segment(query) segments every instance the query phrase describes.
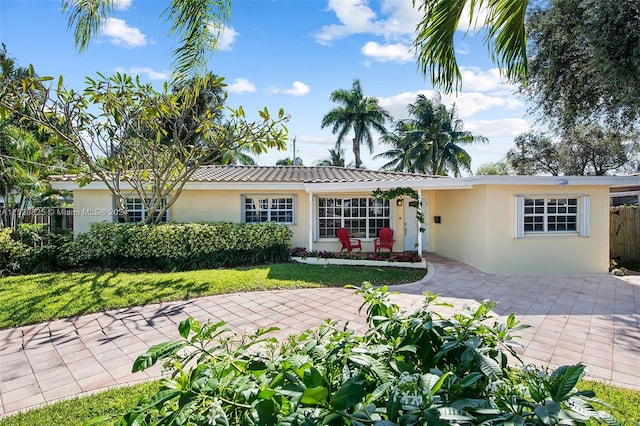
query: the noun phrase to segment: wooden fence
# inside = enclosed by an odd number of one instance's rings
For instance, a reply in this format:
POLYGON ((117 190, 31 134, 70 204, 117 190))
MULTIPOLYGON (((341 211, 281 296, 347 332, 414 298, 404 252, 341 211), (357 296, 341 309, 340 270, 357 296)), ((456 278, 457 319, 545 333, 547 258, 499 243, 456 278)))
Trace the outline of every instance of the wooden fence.
POLYGON ((640 207, 636 206, 618 206, 610 208, 610 257, 617 260, 624 261, 640 262, 640 207))
POLYGON ((51 230, 62 229, 68 229, 73 230, 73 226, 74 212, 73 208, 65 207, 40 207, 28 208, 23 210, 17 209, 5 209, 0 206, 0 228, 7 227, 14 229, 21 223, 28 224, 41 224, 48 225, 51 230))

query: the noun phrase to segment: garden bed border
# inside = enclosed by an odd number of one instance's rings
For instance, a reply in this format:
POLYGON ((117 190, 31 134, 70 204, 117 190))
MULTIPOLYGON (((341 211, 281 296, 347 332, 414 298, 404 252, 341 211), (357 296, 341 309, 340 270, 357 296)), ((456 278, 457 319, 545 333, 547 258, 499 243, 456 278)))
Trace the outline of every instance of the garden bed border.
POLYGON ((421 262, 395 262, 371 260, 328 258, 306 257, 308 258, 298 257, 291 257, 291 259, 299 263, 313 264, 318 265, 341 265, 362 266, 385 267, 412 268, 415 269, 427 269, 427 264, 426 259, 422 258, 421 262))

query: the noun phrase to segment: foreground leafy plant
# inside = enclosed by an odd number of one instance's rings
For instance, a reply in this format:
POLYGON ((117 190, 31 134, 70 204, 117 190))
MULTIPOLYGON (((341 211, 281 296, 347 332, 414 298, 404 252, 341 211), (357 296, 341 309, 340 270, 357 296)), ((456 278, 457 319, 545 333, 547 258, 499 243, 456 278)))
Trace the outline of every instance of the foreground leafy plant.
POLYGON ((191 317, 179 324, 181 339, 154 346, 136 359, 132 371, 141 371, 159 362, 172 371, 171 377, 162 380, 160 390, 154 395, 142 399, 138 406, 120 418, 121 425, 193 424, 198 425, 373 425, 516 424, 588 424, 592 421, 618 424, 613 416, 593 408, 592 403, 599 402, 591 391, 578 391, 574 388, 585 372, 583 365, 565 366, 551 372, 529 367, 513 369, 507 363, 509 355, 517 360, 515 332, 525 327, 517 322, 513 314, 503 323, 488 324, 494 303, 486 301, 473 309, 468 307, 448 318, 429 310, 430 305, 442 305, 434 294, 426 294, 423 306, 410 315, 391 302, 386 288, 375 289, 366 284, 357 290, 364 298, 369 328, 363 335, 328 320, 321 326, 279 343, 276 338, 267 335, 276 329, 261 329, 250 335, 238 335, 226 327, 224 322, 202 324, 191 317))

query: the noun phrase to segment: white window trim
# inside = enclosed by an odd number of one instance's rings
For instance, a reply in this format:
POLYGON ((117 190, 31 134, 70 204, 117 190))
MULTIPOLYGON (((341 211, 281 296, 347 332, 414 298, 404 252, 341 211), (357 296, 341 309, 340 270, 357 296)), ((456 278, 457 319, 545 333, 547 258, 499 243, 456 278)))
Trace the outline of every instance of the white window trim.
MULTIPOLYGON (((281 198, 292 198, 292 222, 275 222, 283 225, 292 226, 297 224, 297 194, 241 194, 241 222, 246 223, 246 198, 270 199, 270 205, 272 199, 281 198)), ((261 223, 259 222, 251 222, 254 223, 261 223)))
MULTIPOLYGON (((339 241, 338 237, 320 237, 320 220, 319 211, 320 205, 319 200, 322 198, 347 199, 356 198, 363 198, 372 199, 376 198, 369 195, 359 194, 347 194, 345 195, 320 195, 314 196, 314 214, 316 218, 314 225, 314 235, 313 237, 315 242, 330 242, 339 241)), ((393 225, 395 221, 395 214, 394 205, 390 200, 386 200, 389 202, 389 227, 393 228, 393 225)), ((357 237, 363 241, 372 241, 378 237, 371 237, 363 238, 357 237)), ((342 219, 345 219, 343 215, 342 219)))
MULTIPOLYGON (((119 207, 117 202, 114 196, 112 196, 112 203, 113 207, 112 216, 112 222, 116 223, 119 222, 119 218, 122 214, 119 214, 119 207)), ((167 223, 171 221, 170 214, 170 208, 168 208, 165 213, 166 217, 165 221, 162 223, 167 223)), ((142 210, 142 220, 137 222, 131 222, 134 223, 142 223, 146 221, 146 217, 147 213, 146 210, 142 210)), ((135 194, 131 194, 131 196, 126 196, 125 203, 131 199, 141 199, 135 194)), ((168 196, 165 200, 166 205, 169 201, 168 196)), ((139 211, 138 209, 134 211, 139 211)))
POLYGON ((550 237, 570 237, 574 236, 585 237, 590 237, 590 195, 560 194, 527 194, 525 195, 516 195, 514 198, 514 238, 519 239, 533 237, 547 238, 550 237), (524 227, 524 206, 526 198, 575 198, 579 199, 577 216, 578 222, 576 231, 561 231, 525 232, 524 227))

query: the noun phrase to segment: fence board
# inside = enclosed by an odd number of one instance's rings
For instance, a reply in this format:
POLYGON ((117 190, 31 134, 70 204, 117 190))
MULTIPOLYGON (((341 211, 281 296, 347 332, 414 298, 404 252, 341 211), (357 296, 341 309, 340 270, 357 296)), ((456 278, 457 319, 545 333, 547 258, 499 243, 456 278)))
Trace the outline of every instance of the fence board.
POLYGON ((612 259, 616 259, 622 261, 627 261, 640 262, 640 208, 637 206, 619 206, 610 208, 610 255, 612 259))

